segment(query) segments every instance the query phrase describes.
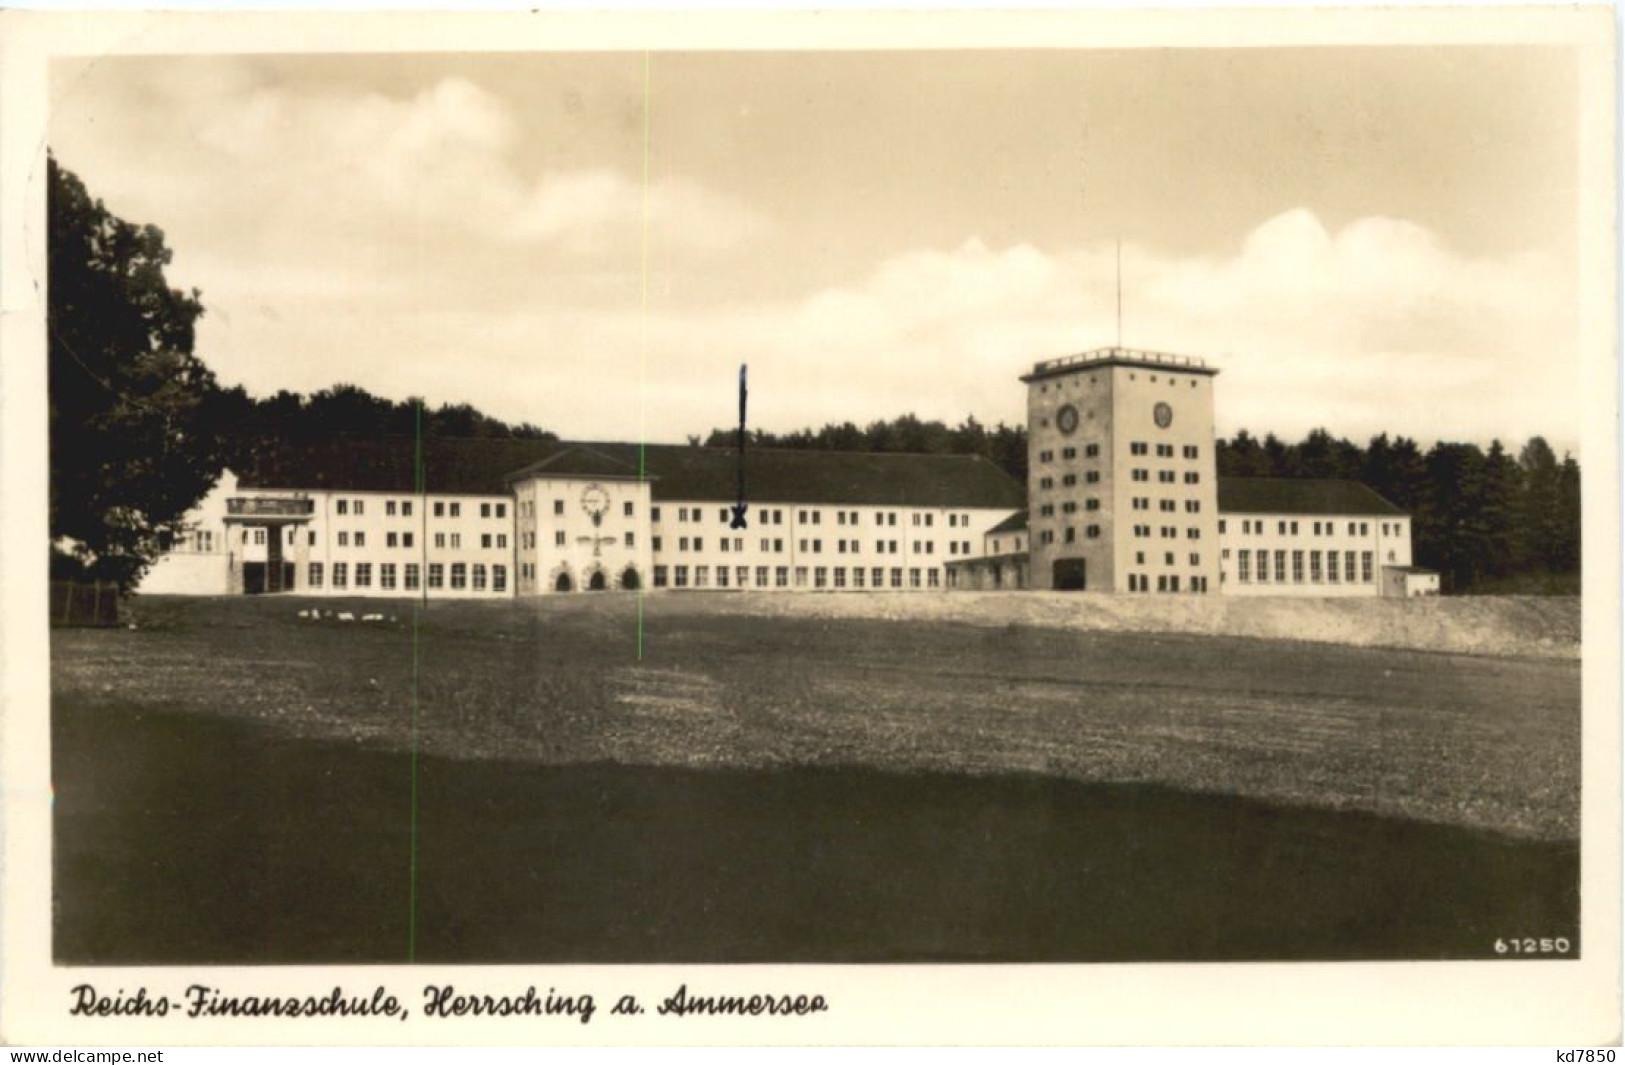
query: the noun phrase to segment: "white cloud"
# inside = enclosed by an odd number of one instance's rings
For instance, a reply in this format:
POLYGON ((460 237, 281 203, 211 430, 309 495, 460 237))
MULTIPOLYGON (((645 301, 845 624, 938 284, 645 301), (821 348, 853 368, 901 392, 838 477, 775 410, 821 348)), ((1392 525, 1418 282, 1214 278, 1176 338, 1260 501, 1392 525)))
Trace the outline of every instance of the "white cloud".
MULTIPOLYGON (((885 417, 909 410, 928 416, 1022 422, 1024 392, 1016 377, 1037 359, 1112 342, 1115 332, 1115 249, 1104 245, 1053 256, 1027 246, 992 249, 972 240, 951 251, 915 251, 888 259, 855 284, 780 303, 701 308, 656 301, 645 320, 634 305, 594 309, 543 300, 496 315, 428 305, 397 317, 361 312, 315 330, 304 351, 300 381, 286 382, 289 365, 267 371, 261 386, 315 387, 330 381, 340 360, 320 354, 324 347, 390 351, 388 375, 371 381, 397 395, 412 391, 473 402, 505 417, 526 418, 573 436, 672 439, 731 421, 734 373, 740 361, 751 364, 753 422, 774 429, 885 417)), ((1384 430, 1423 438, 1513 439, 1540 433, 1568 446, 1577 369, 1561 271, 1539 254, 1480 260, 1453 253, 1425 230, 1405 222, 1365 218, 1330 234, 1309 212, 1295 211, 1263 223, 1228 257, 1183 261, 1131 246, 1124 249, 1125 341, 1130 345, 1206 356, 1219 366, 1220 429, 1271 431, 1294 437, 1320 424, 1356 438, 1384 430)), ((249 346, 270 346, 281 325, 249 346)))

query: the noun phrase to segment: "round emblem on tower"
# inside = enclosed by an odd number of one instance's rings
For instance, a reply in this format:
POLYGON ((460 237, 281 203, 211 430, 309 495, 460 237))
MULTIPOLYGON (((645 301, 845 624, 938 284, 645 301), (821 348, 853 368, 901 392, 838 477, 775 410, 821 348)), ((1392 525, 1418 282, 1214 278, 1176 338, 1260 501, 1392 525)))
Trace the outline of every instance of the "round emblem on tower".
POLYGON ((1153 413, 1155 424, 1160 428, 1167 429, 1173 420, 1173 412, 1171 406, 1165 402, 1159 402, 1155 404, 1153 413))
POLYGON ((595 523, 608 511, 610 499, 607 492, 601 485, 594 483, 589 485, 584 489, 581 499, 582 507, 595 523))
POLYGON ((1076 431, 1079 423, 1079 415, 1075 406, 1067 404, 1057 412, 1056 421, 1057 428, 1064 434, 1071 434, 1076 431))

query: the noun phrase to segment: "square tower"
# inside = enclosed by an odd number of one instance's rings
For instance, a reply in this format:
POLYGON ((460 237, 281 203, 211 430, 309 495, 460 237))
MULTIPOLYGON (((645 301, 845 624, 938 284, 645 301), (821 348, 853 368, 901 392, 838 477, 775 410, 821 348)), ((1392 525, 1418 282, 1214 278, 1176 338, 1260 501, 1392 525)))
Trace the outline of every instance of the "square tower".
POLYGON ((1105 348, 1037 363, 1021 380, 1028 385, 1030 576, 1033 589, 1216 594, 1219 590, 1213 379, 1217 372, 1196 358, 1118 348, 1105 348))

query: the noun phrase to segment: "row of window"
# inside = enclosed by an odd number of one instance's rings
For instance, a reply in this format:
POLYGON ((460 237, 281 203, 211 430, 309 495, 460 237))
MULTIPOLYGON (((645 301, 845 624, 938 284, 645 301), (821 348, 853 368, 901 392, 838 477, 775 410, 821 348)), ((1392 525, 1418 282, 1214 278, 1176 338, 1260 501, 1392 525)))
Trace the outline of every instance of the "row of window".
MULTIPOLYGON (((1187 471, 1177 478, 1174 470, 1157 470, 1157 482, 1171 484, 1181 481, 1185 484, 1191 485, 1200 484, 1200 473, 1193 471, 1187 471)), ((1135 482, 1144 482, 1148 483, 1151 479, 1149 470, 1142 468, 1131 469, 1131 480, 1135 482)))
MULTIPOLYGON (((1100 483, 1100 471, 1091 470, 1085 472, 1084 483, 1091 484, 1100 483)), ((1050 476, 1042 476, 1039 480, 1039 489, 1044 490, 1054 489, 1055 479, 1050 476)), ((1077 475, 1068 473, 1062 477, 1061 482, 1064 487, 1074 487, 1078 482, 1077 475)))
MULTIPOLYGON (((1152 536, 1152 527, 1148 525, 1134 525, 1132 529, 1133 536, 1139 538, 1148 538, 1152 536)), ((1159 528, 1158 535, 1165 539, 1173 539, 1178 538, 1178 528, 1171 526, 1163 526, 1159 528)), ((1192 540, 1201 539, 1200 527, 1186 527, 1186 538, 1192 540)))
MULTIPOLYGON (((1096 375, 1090 374, 1086 376, 1080 375, 1071 376, 1070 380, 1073 388, 1077 389, 1082 381, 1086 381, 1092 387, 1097 384, 1096 375)), ((1063 390, 1064 381, 1058 380, 1053 382, 1053 386, 1058 393, 1063 390)), ((1168 382, 1171 387, 1177 384, 1176 378, 1172 375, 1168 375, 1168 382)), ((1041 386, 1041 392, 1047 393, 1051 385, 1046 383, 1041 386)), ((1197 382, 1193 377, 1189 382, 1189 388, 1197 388, 1197 382)), ((1133 381, 1137 379, 1137 375, 1131 372, 1127 375, 1129 380, 1133 381)), ((1157 383, 1157 375, 1153 374, 1149 378, 1151 383, 1157 383)))
MULTIPOLYGON (((523 500, 518 505, 518 516, 522 518, 536 518, 536 502, 532 500, 523 500)), ((566 504, 564 499, 555 497, 552 501, 552 513, 556 516, 564 516, 566 512, 566 504)), ((631 500, 624 500, 623 505, 623 517, 635 517, 635 503, 631 500)), ((654 520, 659 520, 658 508, 653 508, 652 513, 654 520)), ((498 517, 503 516, 499 510, 498 517)))
MULTIPOLYGON (((833 588, 904 588, 904 567, 813 567, 715 566, 715 588, 781 587, 790 587, 793 572, 794 587, 833 588)), ((700 588, 712 586, 713 567, 701 565, 692 567, 685 565, 655 565, 653 582, 655 587, 700 588)), ((908 588, 939 588, 941 572, 936 568, 909 567, 906 571, 908 588)))
MULTIPOLYGON (((1063 543, 1075 543, 1077 539, 1077 529, 1072 526, 1066 526, 1063 531, 1063 543)), ((1042 544, 1051 544, 1055 542, 1055 531, 1047 529, 1040 532, 1038 541, 1042 544)), ((1084 531, 1085 539, 1097 539, 1101 534, 1100 526, 1092 524, 1086 527, 1084 531)))
MULTIPOLYGON (((428 589, 446 588, 447 571, 449 567, 451 590, 471 589, 475 591, 505 592, 507 588, 507 566, 499 564, 490 566, 488 583, 488 566, 480 563, 431 563, 427 565, 428 589)), ((377 566, 378 588, 385 590, 396 590, 398 572, 396 563, 382 563, 377 566)), ((331 587, 337 590, 351 588, 351 571, 348 563, 334 562, 331 568, 331 587)), ((420 564, 408 563, 399 569, 403 590, 418 590, 420 586, 420 564)), ((373 563, 355 563, 353 574, 353 588, 369 588, 373 586, 373 563)), ((308 586, 314 589, 323 587, 327 572, 323 562, 310 562, 308 569, 308 586)))
MULTIPOLYGON (((1137 456, 1144 456, 1150 454, 1150 445, 1146 442, 1136 441, 1130 443, 1130 454, 1137 456)), ((1170 458, 1174 457, 1174 445, 1159 442, 1155 447, 1155 454, 1159 457, 1170 458)), ((1182 458, 1196 460, 1200 455, 1200 449, 1198 445, 1183 445, 1181 450, 1182 458)))
MULTIPOLYGON (((698 523, 703 521, 704 508, 697 506, 679 506, 677 510, 677 522, 682 523, 698 523)), ((754 510, 758 525, 782 525, 784 512, 779 508, 754 510)), ((836 525, 857 527, 861 522, 860 511, 835 510, 836 525)), ((822 511, 802 509, 796 512, 797 523, 804 525, 822 525, 822 511)), ((894 527, 898 525, 898 512, 878 512, 874 513, 874 525, 894 527)), ((914 527, 934 527, 934 513, 915 512, 910 515, 914 527)), ((970 514, 951 513, 947 515, 949 528, 970 527, 970 514)), ((718 511, 718 521, 726 525, 731 523, 733 515, 731 507, 720 507, 718 511)), ((661 508, 657 506, 651 509, 651 520, 657 522, 661 521, 661 508)))
MULTIPOLYGON (((1354 552, 1292 550, 1291 555, 1291 583, 1305 583, 1305 554, 1309 556, 1309 583, 1372 583, 1374 579, 1372 551, 1354 552)), ((1262 549, 1255 551, 1243 549, 1237 552, 1237 580, 1245 583, 1271 583, 1271 562, 1273 562, 1274 583, 1288 583, 1288 552, 1284 550, 1267 551, 1262 549)))
MULTIPOLYGON (((1133 497, 1131 501, 1132 510, 1150 511, 1152 500, 1148 497, 1133 497)), ((1179 510, 1178 501, 1170 499, 1159 499, 1157 509, 1162 512, 1172 513, 1179 510)), ((1188 499, 1183 501, 1183 510, 1187 513, 1201 513, 1201 500, 1188 499)))
MULTIPOLYGON (((359 498, 334 500, 335 513, 339 515, 365 516, 366 499, 359 498)), ((385 499, 384 504, 384 516, 397 517, 412 517, 414 504, 412 500, 385 499)), ((461 517, 461 501, 436 501, 432 504, 434 517, 461 517)), ((478 505, 481 518, 504 518, 508 515, 506 502, 483 502, 478 505)))
MULTIPOLYGON (((1077 459, 1079 450, 1076 446, 1068 446, 1061 449, 1060 454, 1063 461, 1077 459)), ((1091 443, 1084 446, 1083 453, 1085 458, 1095 458, 1099 456, 1100 447, 1098 443, 1091 443)), ((1038 462, 1047 463, 1054 461, 1056 453, 1053 449, 1045 449, 1038 452, 1038 462)))
MULTIPOLYGON (((1312 536, 1331 536, 1337 533, 1337 521, 1326 520, 1312 522, 1312 536)), ((1266 530, 1267 522, 1261 519, 1243 519, 1241 531, 1245 535, 1262 535, 1266 530)), ((1299 531, 1299 522, 1295 520, 1276 520, 1276 535, 1297 535, 1299 531)), ((1346 525, 1346 534, 1350 536, 1369 536, 1369 523, 1362 521, 1348 521, 1346 525)), ((1381 526, 1382 536, 1390 535, 1390 523, 1396 531, 1399 527, 1398 523, 1383 522, 1381 526)), ((1226 522, 1221 519, 1219 530, 1223 534, 1226 530, 1226 522)))
MULTIPOLYGON (((1163 552, 1163 564, 1169 566, 1176 566, 1176 552, 1163 552)), ((1189 564, 1193 567, 1199 567, 1201 563, 1201 553, 1192 551, 1188 556, 1189 564)), ((1147 565, 1147 552, 1140 551, 1135 553, 1135 565, 1147 565)))
MULTIPOLYGON (((677 550, 681 552, 700 552, 705 550, 705 537, 678 537, 677 550)), ((744 537, 722 537, 717 541, 720 552, 744 552, 744 537)), ((863 543, 857 539, 840 539, 835 541, 836 553, 861 553, 863 543)), ((759 542, 759 550, 764 553, 783 553, 785 541, 781 538, 762 538, 759 542)), ((822 553, 822 538, 800 538, 797 549, 801 553, 822 553)), ((898 540, 878 540, 873 543, 877 554, 896 554, 900 552, 900 545, 898 540)), ((916 554, 934 554, 934 541, 912 541, 912 551, 916 554)), ((950 545, 951 553, 970 553, 970 541, 952 541, 950 545)), ((663 537, 657 536, 652 538, 652 547, 655 552, 663 551, 663 537)), ((631 546, 631 534, 627 533, 628 546, 631 546)))
MULTIPOLYGON (((534 550, 537 545, 537 534, 533 531, 527 531, 520 534, 520 547, 524 550, 534 550)), ((554 547, 567 547, 568 539, 566 532, 562 530, 555 530, 554 539, 554 547)), ((627 530, 622 537, 622 542, 625 548, 635 548, 636 535, 632 532, 627 530)), ((657 550, 660 542, 660 537, 654 537, 653 541, 657 550)), ((614 537, 605 537, 606 542, 612 541, 614 537)))
MULTIPOLYGON (((1181 592, 1181 577, 1177 574, 1158 574, 1156 580, 1156 592, 1181 592)), ((1131 573, 1128 578, 1129 592, 1150 592, 1149 575, 1131 573)), ((1185 588, 1191 592, 1201 594, 1208 592, 1208 577, 1200 575, 1191 575, 1185 588)))

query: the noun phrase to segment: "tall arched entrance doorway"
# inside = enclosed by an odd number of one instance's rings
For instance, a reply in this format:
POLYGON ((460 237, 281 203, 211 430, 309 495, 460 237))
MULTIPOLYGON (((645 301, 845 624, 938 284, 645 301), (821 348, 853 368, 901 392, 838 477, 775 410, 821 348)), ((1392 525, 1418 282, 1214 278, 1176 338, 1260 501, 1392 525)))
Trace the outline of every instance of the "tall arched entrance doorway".
POLYGON ((602 591, 606 589, 607 583, 604 574, 601 570, 595 570, 589 578, 588 590, 593 591, 602 591))
POLYGON ((555 584, 555 591, 560 592, 569 592, 573 590, 573 584, 570 577, 567 573, 560 573, 556 579, 555 584))
POLYGON ((639 576, 635 568, 629 566, 623 573, 620 582, 621 588, 625 590, 638 590, 640 586, 639 576))

